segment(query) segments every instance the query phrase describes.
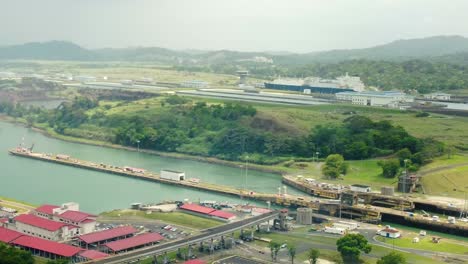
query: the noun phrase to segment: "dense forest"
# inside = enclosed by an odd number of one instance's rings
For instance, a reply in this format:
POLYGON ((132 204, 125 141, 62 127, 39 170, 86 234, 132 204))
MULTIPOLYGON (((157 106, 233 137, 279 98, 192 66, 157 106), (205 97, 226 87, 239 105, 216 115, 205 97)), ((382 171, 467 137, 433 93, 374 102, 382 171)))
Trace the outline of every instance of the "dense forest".
POLYGON ((255 107, 235 103, 215 104, 207 104, 203 102, 195 102, 180 96, 169 96, 161 99, 161 107, 145 112, 118 112, 107 115, 104 110, 110 106, 100 107, 97 100, 85 97, 77 97, 74 101, 62 103, 56 110, 47 110, 35 107, 27 107, 9 102, 0 102, 0 111, 11 116, 24 118, 30 125, 38 123, 46 124, 60 134, 110 142, 123 145, 161 151, 216 157, 229 160, 244 160, 248 158, 251 162, 270 164, 292 159, 311 159, 317 151, 322 158, 332 154, 341 154, 347 159, 357 160, 390 155, 402 152, 417 166, 426 162, 443 152, 443 144, 432 140, 416 138, 408 134, 403 128, 386 121, 374 122, 366 117, 352 114, 339 125, 326 125, 316 126, 306 133, 293 134, 288 131, 272 131, 261 125, 255 107))

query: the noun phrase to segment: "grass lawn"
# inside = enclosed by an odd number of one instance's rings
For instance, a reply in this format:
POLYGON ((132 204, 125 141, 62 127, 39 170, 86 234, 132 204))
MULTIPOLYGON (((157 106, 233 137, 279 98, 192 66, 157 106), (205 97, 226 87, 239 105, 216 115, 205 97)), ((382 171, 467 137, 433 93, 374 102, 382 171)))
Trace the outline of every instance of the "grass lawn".
POLYGON ((218 226, 223 224, 223 222, 211 219, 196 216, 180 212, 163 213, 159 212, 154 212, 151 214, 147 214, 143 211, 129 210, 114 210, 114 211, 102 213, 100 216, 106 219, 121 219, 129 217, 134 218, 149 219, 158 220, 166 223, 178 225, 196 229, 204 229, 213 227, 218 226))
POLYGON ((456 155, 449 159, 448 160, 447 156, 441 157, 433 162, 423 167, 420 172, 424 174, 422 178, 422 183, 427 194, 463 198, 465 195, 464 191, 468 191, 468 177, 465 176, 468 174, 468 156, 462 155, 456 155))
MULTIPOLYGON (((323 245, 335 247, 337 238, 315 236, 311 236, 301 232, 295 233, 278 233, 262 234, 257 236, 271 239, 280 243, 285 243, 292 244, 299 248, 304 246, 312 248, 316 247, 318 245, 323 245)), ((377 259, 393 251, 391 249, 374 245, 372 245, 372 250, 370 255, 361 255, 361 258, 367 262, 365 263, 376 263, 377 259)), ((399 252, 404 255, 409 263, 420 263, 435 264, 446 263, 442 261, 404 252, 399 252)), ((340 260, 340 256, 337 251, 328 249, 319 249, 321 255, 320 258, 326 259, 332 261, 340 260)), ((298 253, 296 258, 298 263, 307 260, 307 251, 299 252, 298 253)), ((266 246, 265 242, 256 241, 255 243, 262 246, 266 246)))
POLYGON ((378 240, 386 243, 390 245, 393 245, 404 248, 411 248, 415 249, 431 251, 440 252, 444 252, 458 254, 468 254, 468 244, 460 242, 456 243, 448 240, 442 239, 440 243, 438 244, 433 243, 430 236, 422 237, 418 236, 421 240, 417 243, 412 243, 413 238, 418 235, 413 236, 408 236, 397 239, 387 239, 383 237, 377 237, 378 240))

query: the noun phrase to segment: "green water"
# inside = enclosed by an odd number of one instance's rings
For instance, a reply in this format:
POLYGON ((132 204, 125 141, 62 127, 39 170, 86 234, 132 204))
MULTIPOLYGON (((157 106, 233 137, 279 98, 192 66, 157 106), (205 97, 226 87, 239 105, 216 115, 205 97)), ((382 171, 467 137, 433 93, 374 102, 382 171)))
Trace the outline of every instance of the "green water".
MULTIPOLYGON (((35 204, 49 203, 56 204, 72 201, 79 203, 82 210, 95 213, 121 208, 128 208, 131 203, 136 202, 146 203, 167 200, 178 200, 189 199, 193 201, 202 200, 230 201, 235 202, 247 202, 233 197, 172 186, 98 172, 70 167, 56 164, 9 155, 7 150, 18 145, 24 136, 25 145, 35 144, 34 151, 39 152, 67 154, 80 159, 121 166, 130 166, 142 168, 157 172, 164 168, 186 172, 187 177, 199 178, 203 181, 238 187, 246 186, 250 189, 259 192, 276 192, 281 183, 280 175, 249 170, 247 180, 241 169, 200 162, 162 157, 141 153, 67 142, 47 137, 24 127, 0 121, 0 195, 35 204)), ((289 193, 299 193, 290 189, 289 193)))

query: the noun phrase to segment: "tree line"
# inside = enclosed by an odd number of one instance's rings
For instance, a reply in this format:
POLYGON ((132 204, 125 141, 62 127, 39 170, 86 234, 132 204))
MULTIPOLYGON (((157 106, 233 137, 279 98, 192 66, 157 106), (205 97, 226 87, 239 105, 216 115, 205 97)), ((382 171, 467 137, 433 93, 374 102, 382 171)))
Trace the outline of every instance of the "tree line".
POLYGON ((72 102, 64 102, 57 109, 49 110, 36 107, 27 107, 9 102, 0 102, 0 111, 14 117, 24 118, 29 124, 38 123, 46 124, 60 134, 75 136, 107 141, 118 144, 160 151, 166 151, 216 157, 229 160, 247 160, 258 163, 269 164, 292 159, 311 159, 317 154, 321 157, 326 157, 331 154, 340 154, 347 160, 357 160, 398 154, 401 162, 411 160, 410 166, 415 169, 443 152, 445 147, 442 143, 429 139, 420 139, 411 135, 403 128, 385 120, 375 122, 364 116, 352 115, 339 124, 318 125, 308 132, 292 136, 288 131, 278 132, 269 130, 258 124, 256 117, 257 110, 249 104, 230 103, 209 105, 204 102, 193 102, 185 97, 170 96, 161 101, 161 107, 152 112, 135 111, 106 114, 95 99, 84 97, 76 97, 72 102))

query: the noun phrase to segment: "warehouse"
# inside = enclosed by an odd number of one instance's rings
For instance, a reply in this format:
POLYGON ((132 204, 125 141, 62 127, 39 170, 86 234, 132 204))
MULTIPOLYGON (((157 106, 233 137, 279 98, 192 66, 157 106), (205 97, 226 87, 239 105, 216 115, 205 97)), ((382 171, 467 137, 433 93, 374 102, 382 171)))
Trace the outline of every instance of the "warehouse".
POLYGON ((133 236, 138 231, 131 226, 121 226, 123 227, 118 227, 111 229, 96 232, 83 235, 78 237, 78 241, 80 245, 85 248, 93 248, 103 244, 121 239, 124 239, 133 236))
POLYGON ((177 171, 169 170, 161 170, 160 174, 162 179, 165 179, 177 181, 184 181, 185 179, 185 174, 186 173, 177 171))
POLYGON ((208 214, 214 218, 216 218, 223 221, 230 221, 236 219, 236 215, 231 213, 219 210, 216 210, 208 214))
POLYGON ((164 237, 157 233, 147 233, 135 236, 129 238, 111 242, 103 245, 106 251, 112 253, 126 252, 129 251, 147 246, 153 245, 164 239, 164 237))
POLYGON ((387 225, 386 228, 378 231, 378 235, 389 238, 399 238, 401 235, 400 231, 387 225))
POLYGON ((45 240, 40 238, 28 236, 21 236, 10 243, 13 245, 21 248, 25 250, 30 251, 34 255, 54 259, 61 258, 76 259, 77 254, 83 250, 83 249, 76 247, 51 241, 45 240))
POLYGON ((351 102, 352 104, 370 106, 376 106, 397 107, 401 103, 410 103, 414 101, 414 98, 405 94, 406 93, 395 91, 371 92, 344 92, 336 93, 336 100, 351 102))

